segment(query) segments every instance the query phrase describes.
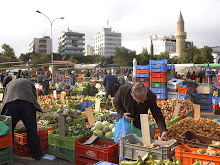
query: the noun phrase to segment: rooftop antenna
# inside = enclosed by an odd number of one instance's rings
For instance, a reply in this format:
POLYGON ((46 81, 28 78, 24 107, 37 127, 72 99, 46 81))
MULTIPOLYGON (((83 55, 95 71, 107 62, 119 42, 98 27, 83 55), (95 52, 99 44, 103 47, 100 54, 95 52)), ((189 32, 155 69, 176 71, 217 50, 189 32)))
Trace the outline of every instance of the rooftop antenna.
POLYGON ((107 21, 107 26, 109 29, 109 18, 107 21))

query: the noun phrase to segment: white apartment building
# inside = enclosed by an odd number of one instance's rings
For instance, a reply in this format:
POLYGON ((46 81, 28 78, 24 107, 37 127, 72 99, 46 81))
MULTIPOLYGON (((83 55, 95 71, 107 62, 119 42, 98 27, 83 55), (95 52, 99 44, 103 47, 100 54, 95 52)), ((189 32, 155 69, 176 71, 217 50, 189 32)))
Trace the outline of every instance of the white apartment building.
POLYGON ((213 51, 212 54, 214 59, 214 63, 219 64, 220 62, 220 46, 214 46, 216 47, 211 47, 213 51))
POLYGON ((85 48, 85 56, 90 55, 94 55, 94 48, 92 46, 88 45, 86 45, 85 48))
MULTIPOLYGON (((165 36, 161 38, 158 38, 156 35, 152 40, 153 45, 154 55, 159 55, 161 53, 167 52, 171 53, 176 52, 176 38, 173 36, 165 36)), ((149 41, 147 48, 148 52, 150 53, 151 44, 149 41)), ((186 41, 185 42, 187 48, 188 46, 193 44, 192 42, 186 41)))
POLYGON ((66 32, 62 32, 62 33, 58 38, 58 51, 62 56, 69 55, 84 55, 85 47, 85 34, 83 33, 74 32, 68 29, 68 31, 66 32))
POLYGON ((106 57, 115 56, 115 52, 116 52, 115 48, 120 48, 121 46, 121 33, 117 33, 111 30, 113 29, 110 28, 103 28, 101 32, 97 33, 93 38, 94 54, 96 55, 100 55, 106 57))
POLYGON ((51 44, 52 42, 49 36, 46 36, 42 38, 34 38, 29 45, 29 52, 37 53, 42 54, 50 54, 51 52, 51 44))

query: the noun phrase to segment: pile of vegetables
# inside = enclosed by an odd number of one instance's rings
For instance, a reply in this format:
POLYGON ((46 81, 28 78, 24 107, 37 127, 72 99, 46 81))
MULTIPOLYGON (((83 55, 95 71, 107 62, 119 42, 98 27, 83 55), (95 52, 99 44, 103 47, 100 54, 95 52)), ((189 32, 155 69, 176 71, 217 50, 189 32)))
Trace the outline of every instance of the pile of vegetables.
POLYGON ((58 83, 55 85, 59 88, 63 88, 62 89, 66 88, 66 85, 62 83, 58 82, 60 83, 58 83))
POLYGON ((91 128, 91 132, 92 132, 94 136, 103 137, 110 139, 114 138, 113 137, 113 136, 115 129, 115 125, 110 123, 106 121, 100 122, 102 121, 97 121, 93 127, 91 128))
POLYGON ((187 130, 189 130, 193 131, 197 134, 199 135, 206 136, 218 139, 220 139, 220 125, 214 122, 210 119, 206 118, 199 118, 195 119, 191 118, 188 117, 188 118, 183 119, 172 126, 168 128, 168 140, 173 139, 179 140, 178 141, 179 144, 180 142, 180 135, 187 130))
POLYGON ((199 149, 196 151, 195 152, 195 153, 207 155, 216 156, 220 156, 220 151, 216 151, 215 148, 214 148, 210 146, 209 146, 205 152, 205 149, 199 149))
POLYGON ((86 96, 89 96, 94 94, 98 92, 98 90, 95 86, 95 85, 90 82, 87 82, 79 84, 78 85, 73 87, 72 91, 69 93, 72 95, 82 94, 86 96))
MULTIPOLYGON (((173 114, 176 104, 176 103, 180 103, 181 104, 178 116, 179 116, 186 113, 191 110, 193 110, 193 103, 191 101, 187 100, 185 100, 173 98, 174 99, 169 99, 165 101, 158 102, 157 104, 158 106, 161 110, 165 119, 165 121, 169 121, 173 118, 174 118, 173 114)), ((155 119, 153 117, 151 112, 149 110, 149 119, 153 121, 155 121, 155 119)))

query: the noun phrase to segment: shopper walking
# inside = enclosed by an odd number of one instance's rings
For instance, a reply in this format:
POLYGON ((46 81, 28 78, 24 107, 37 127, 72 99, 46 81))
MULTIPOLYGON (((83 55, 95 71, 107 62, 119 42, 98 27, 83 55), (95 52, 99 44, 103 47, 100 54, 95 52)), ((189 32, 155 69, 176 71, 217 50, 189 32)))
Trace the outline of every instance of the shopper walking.
POLYGON ((13 80, 9 82, 6 84, 5 93, 5 94, 2 105, 2 110, 1 114, 4 115, 11 116, 12 118, 12 130, 14 134, 14 131, 15 127, 19 120, 22 120, 26 128, 27 132, 27 136, 29 148, 30 148, 31 156, 33 158, 36 160, 40 160, 42 157, 40 142, 37 132, 36 114, 36 110, 42 112, 41 108, 37 101, 37 96, 36 89, 34 85, 34 83, 29 80, 22 78, 18 78, 20 79, 13 80))
POLYGON ((75 75, 75 71, 71 71, 70 76, 70 85, 73 86, 75 85, 75 81, 76 77, 75 75))
POLYGON ((42 90, 43 95, 48 95, 49 93, 49 81, 47 77, 43 74, 43 72, 40 73, 42 74, 39 74, 37 78, 37 82, 41 84, 43 87, 43 92, 42 90))

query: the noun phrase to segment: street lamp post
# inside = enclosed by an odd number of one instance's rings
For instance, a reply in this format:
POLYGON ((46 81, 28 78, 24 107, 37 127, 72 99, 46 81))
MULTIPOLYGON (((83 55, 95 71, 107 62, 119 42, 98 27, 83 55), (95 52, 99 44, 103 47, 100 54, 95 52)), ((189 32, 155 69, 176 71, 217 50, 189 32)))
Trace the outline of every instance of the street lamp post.
POLYGON ((38 10, 36 12, 43 15, 49 20, 51 27, 51 56, 52 70, 52 74, 51 72, 52 78, 52 84, 54 81, 54 75, 53 60, 53 41, 52 32, 52 28, 53 22, 57 19, 64 19, 64 17, 60 17, 56 18, 51 21, 49 17, 43 13, 38 10))

